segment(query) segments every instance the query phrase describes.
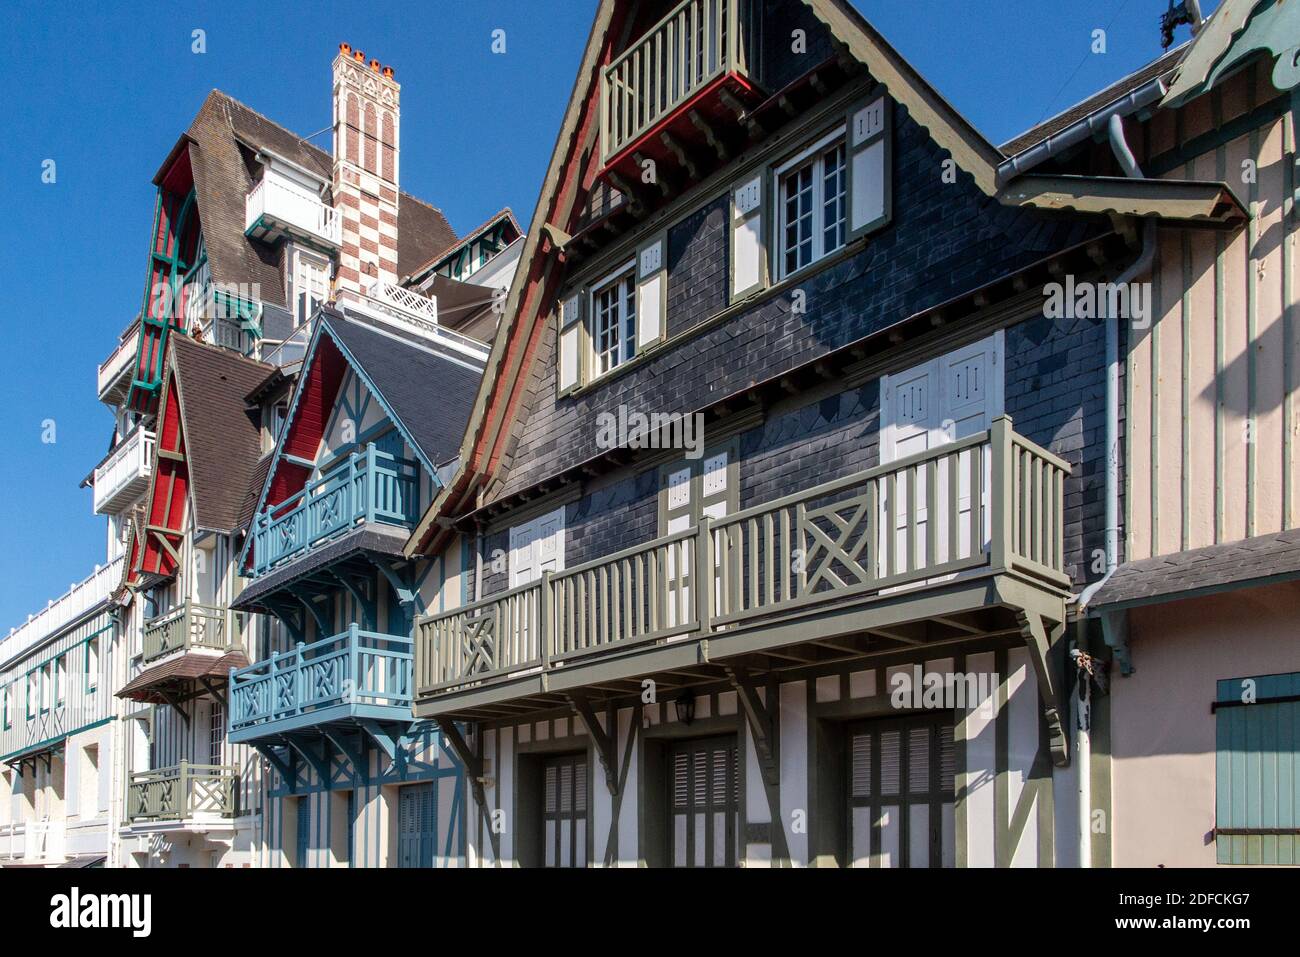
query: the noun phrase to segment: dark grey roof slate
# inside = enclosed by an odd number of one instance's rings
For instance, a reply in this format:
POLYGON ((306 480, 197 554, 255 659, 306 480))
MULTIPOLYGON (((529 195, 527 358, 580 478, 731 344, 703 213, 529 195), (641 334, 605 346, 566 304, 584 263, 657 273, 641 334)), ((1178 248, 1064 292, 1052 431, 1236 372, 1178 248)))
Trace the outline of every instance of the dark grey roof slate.
POLYGON ((250 609, 258 607, 261 600, 316 570, 353 555, 367 553, 398 558, 410 534, 404 529, 376 524, 359 526, 356 530, 326 542, 249 584, 231 604, 233 609, 250 609))
POLYGON ((458 455, 471 409, 477 394, 481 373, 431 350, 432 344, 385 329, 381 330, 362 321, 326 311, 326 329, 355 361, 380 394, 431 464, 436 468, 458 455))
POLYGON ((1090 608, 1133 606, 1182 597, 1193 597, 1196 593, 1256 585, 1300 577, 1300 528, 1123 564, 1089 602, 1090 608))

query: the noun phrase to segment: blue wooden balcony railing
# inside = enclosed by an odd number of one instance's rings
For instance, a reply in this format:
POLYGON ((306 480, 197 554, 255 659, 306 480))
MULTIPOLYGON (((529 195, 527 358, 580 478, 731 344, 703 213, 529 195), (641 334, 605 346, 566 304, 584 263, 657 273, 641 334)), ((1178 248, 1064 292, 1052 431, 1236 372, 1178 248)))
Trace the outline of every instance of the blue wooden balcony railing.
POLYGON ((344 633, 297 647, 231 673, 229 691, 229 737, 232 742, 254 741, 288 731, 351 719, 411 720, 413 651, 410 637, 364 632, 354 624, 344 633))
POLYGON ((346 463, 283 501, 258 512, 253 521, 253 577, 257 577, 297 557, 321 542, 334 537, 362 523, 381 523, 412 528, 419 515, 419 469, 416 463, 378 450, 372 443, 362 451, 352 454, 346 463))

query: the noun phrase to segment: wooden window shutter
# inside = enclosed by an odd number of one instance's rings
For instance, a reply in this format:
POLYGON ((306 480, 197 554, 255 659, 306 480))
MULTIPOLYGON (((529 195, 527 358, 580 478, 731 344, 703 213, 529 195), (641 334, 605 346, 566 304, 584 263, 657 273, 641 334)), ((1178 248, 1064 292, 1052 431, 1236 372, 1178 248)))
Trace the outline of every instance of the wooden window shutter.
POLYGON ((869 100, 857 103, 849 110, 847 120, 849 220, 847 237, 851 241, 881 228, 890 223, 892 208, 892 120, 889 98, 882 93, 869 100))
POLYGON ((558 308, 558 334, 557 389, 560 397, 570 394, 581 386, 583 358, 583 332, 584 324, 582 320, 586 298, 585 290, 578 290, 561 302, 558 308))
POLYGON ((637 333, 636 350, 639 355, 664 339, 666 335, 667 293, 668 277, 666 265, 666 236, 661 234, 638 250, 637 259, 637 333))
POLYGON ((730 253, 731 301, 739 300, 765 287, 768 275, 765 236, 768 225, 766 220, 771 204, 768 200, 769 178, 764 171, 757 171, 740 182, 732 189, 731 204, 731 248, 730 253))

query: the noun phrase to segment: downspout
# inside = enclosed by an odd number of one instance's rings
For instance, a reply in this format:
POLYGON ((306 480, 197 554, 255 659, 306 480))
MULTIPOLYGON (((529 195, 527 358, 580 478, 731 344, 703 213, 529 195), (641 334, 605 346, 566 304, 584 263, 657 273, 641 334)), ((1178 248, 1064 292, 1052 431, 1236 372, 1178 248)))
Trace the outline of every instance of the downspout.
MULTIPOLYGON (((1112 315, 1107 307, 1105 338, 1106 364, 1106 419, 1105 430, 1106 452, 1105 497, 1106 570, 1102 578, 1082 591, 1076 605, 1081 616, 1085 612, 1089 601, 1114 573, 1118 565, 1120 524, 1119 507, 1119 461, 1120 457, 1119 402, 1120 357, 1119 336, 1120 316, 1112 315)), ((1075 695, 1076 721, 1076 747, 1079 792, 1078 813, 1080 867, 1091 867, 1090 693, 1075 695)), ((1138 257, 1114 282, 1115 287, 1122 287, 1150 271, 1155 257, 1157 234, 1156 220, 1148 218, 1144 221, 1141 252, 1138 257)), ((1137 179, 1145 178, 1126 140, 1122 118, 1114 113, 1108 121, 1108 133, 1113 153, 1127 177, 1137 179)), ((1088 673, 1079 671, 1079 680, 1089 681, 1088 673)))

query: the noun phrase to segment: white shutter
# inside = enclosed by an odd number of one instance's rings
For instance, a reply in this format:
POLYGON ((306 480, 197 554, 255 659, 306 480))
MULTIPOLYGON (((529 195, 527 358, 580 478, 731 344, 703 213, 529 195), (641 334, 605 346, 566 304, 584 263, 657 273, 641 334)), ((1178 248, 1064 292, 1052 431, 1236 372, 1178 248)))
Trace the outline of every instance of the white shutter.
POLYGON ((666 333, 667 291, 666 238, 662 235, 640 249, 637 256, 637 336, 636 347, 638 354, 648 349, 663 339, 666 333))
POLYGON ((849 239, 853 240, 885 225, 891 220, 891 193, 892 139, 890 100, 882 94, 867 102, 858 104, 850 109, 847 122, 848 140, 849 239))
POLYGON ((559 305, 559 342, 557 366, 557 384, 559 396, 565 396, 579 387, 581 379, 581 352, 583 324, 581 320, 585 298, 585 293, 581 289, 559 305))
POLYGON ((734 302, 766 285, 766 258, 763 238, 765 225, 765 174, 760 171, 738 184, 732 191, 731 272, 731 297, 734 302))
POLYGON ((509 564, 510 572, 510 587, 514 588, 536 581, 544 571, 558 572, 564 569, 564 507, 511 528, 509 564))

